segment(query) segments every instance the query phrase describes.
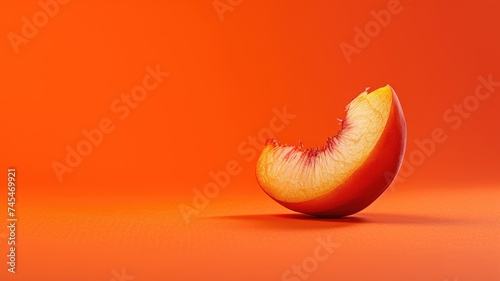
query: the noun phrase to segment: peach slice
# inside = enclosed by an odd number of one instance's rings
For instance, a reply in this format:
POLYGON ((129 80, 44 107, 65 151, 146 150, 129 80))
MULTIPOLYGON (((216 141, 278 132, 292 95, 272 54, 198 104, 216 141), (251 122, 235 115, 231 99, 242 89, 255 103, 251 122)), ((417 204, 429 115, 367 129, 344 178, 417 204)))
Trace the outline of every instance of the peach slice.
POLYGON ((378 198, 393 181, 402 162, 406 143, 406 124, 400 103, 393 89, 388 85, 371 92, 364 91, 346 107, 346 116, 338 135, 328 139, 326 145, 320 148, 305 148, 301 145, 297 146, 283 145, 273 138, 268 140, 258 160, 256 171, 258 183, 269 196, 285 207, 298 212, 321 217, 340 217, 353 214, 365 208, 378 198))

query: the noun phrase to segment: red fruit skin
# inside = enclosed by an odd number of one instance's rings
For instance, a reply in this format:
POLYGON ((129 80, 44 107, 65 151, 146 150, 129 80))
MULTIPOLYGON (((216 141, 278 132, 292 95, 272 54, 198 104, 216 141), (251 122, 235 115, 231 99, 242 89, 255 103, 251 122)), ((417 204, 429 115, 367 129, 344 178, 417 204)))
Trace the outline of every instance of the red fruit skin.
POLYGON ((394 179, 401 165, 403 159, 406 143, 406 123, 399 100, 395 93, 391 88, 393 101, 388 120, 385 128, 378 142, 369 156, 363 164, 343 183, 328 193, 320 197, 300 203, 288 203, 273 199, 285 207, 298 212, 320 217, 341 217, 350 215, 359 212, 368 206, 374 201, 387 189, 394 179))

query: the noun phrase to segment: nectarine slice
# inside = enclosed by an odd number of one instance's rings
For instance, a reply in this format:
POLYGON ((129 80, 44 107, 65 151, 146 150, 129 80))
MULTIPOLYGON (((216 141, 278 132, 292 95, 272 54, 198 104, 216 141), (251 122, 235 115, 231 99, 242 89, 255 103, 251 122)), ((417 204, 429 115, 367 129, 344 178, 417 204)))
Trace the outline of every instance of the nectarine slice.
POLYGON ((256 174, 258 182, 264 191, 277 202, 294 211, 322 217, 340 217, 353 214, 365 208, 381 195, 394 179, 402 162, 406 143, 406 124, 400 103, 393 89, 388 85, 370 93, 366 91, 357 96, 346 108, 346 116, 338 135, 328 139, 326 145, 320 148, 308 148, 284 145, 273 138, 268 140, 257 162, 256 174))

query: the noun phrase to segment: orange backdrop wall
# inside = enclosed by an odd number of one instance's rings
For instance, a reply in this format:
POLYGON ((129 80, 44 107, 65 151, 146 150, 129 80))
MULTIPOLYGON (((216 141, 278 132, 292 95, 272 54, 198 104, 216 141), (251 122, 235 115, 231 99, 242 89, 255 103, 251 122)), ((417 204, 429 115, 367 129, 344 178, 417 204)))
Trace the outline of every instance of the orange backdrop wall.
POLYGON ((6 1, 2 4, 0 33, 5 35, 0 42, 2 99, 0 106, 2 137, 2 167, 18 166, 25 186, 25 196, 53 194, 72 196, 124 196, 141 194, 190 195, 192 188, 201 186, 210 181, 209 172, 223 170, 229 161, 236 160, 241 167, 241 173, 231 179, 231 189, 246 192, 261 192, 253 178, 256 157, 244 143, 266 128, 274 115, 273 110, 286 111, 295 117, 274 135, 285 142, 295 144, 301 139, 307 146, 318 146, 339 130, 337 118, 342 118, 344 106, 366 87, 376 88, 389 83, 399 95, 405 111, 409 130, 407 154, 417 148, 415 141, 430 137, 433 129, 442 127, 448 137, 406 181, 411 183, 452 182, 466 185, 473 182, 498 183, 498 124, 499 88, 477 106, 470 100, 469 108, 477 108, 465 117, 454 111, 445 119, 442 115, 475 93, 479 75, 500 82, 500 42, 496 36, 498 1, 483 1, 484 5, 463 1, 451 4, 432 1, 318 1, 314 3, 282 1, 242 2, 238 5, 214 7, 213 3, 159 1, 121 2, 70 1, 59 5, 47 21, 35 15, 43 8, 35 1, 6 1), (99 128, 99 121, 108 118, 114 127, 71 172, 65 169, 60 182, 53 166, 54 161, 65 165, 68 145, 74 149, 85 137, 81 131, 99 128), (143 83, 148 66, 170 74, 121 120, 124 111, 112 110, 113 102, 143 83), (25 27, 24 17, 34 26, 25 27))

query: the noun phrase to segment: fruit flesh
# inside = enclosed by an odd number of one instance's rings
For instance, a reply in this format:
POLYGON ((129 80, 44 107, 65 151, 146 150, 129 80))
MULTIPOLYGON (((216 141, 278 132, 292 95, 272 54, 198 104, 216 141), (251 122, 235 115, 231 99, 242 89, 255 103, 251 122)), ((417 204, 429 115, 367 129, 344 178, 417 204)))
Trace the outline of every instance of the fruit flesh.
POLYGON ((315 149, 282 145, 274 139, 268 141, 257 163, 257 180, 265 192, 282 205, 296 211, 323 216, 342 216, 357 212, 371 203, 387 188, 400 166, 406 140, 406 126, 399 102, 390 85, 369 93, 363 92, 347 106, 345 119, 338 135, 328 140, 324 147, 315 149), (393 176, 386 177, 387 173, 393 176))

